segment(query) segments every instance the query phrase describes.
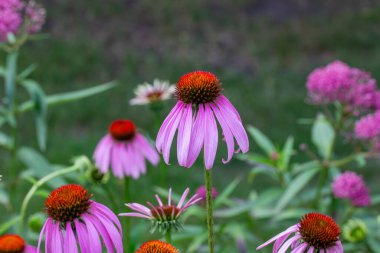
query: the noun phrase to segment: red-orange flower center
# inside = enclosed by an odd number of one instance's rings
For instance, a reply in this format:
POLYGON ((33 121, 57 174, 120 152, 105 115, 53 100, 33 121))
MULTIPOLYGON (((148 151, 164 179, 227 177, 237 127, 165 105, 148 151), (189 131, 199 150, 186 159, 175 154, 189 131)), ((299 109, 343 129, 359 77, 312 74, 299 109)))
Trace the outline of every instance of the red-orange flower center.
POLYGON ((220 94, 221 90, 221 83, 217 77, 213 74, 209 72, 203 71, 195 71, 182 76, 177 83, 176 88, 176 95, 178 99, 185 103, 200 104, 208 103, 214 101, 220 94))
POLYGON ((113 122, 112 123, 109 128, 109 132, 112 136, 114 139, 122 141, 131 139, 135 136, 136 130, 136 128, 133 122, 129 120, 117 120, 113 122))
POLYGON ((341 231, 339 227, 334 220, 330 217, 326 215, 317 213, 310 213, 305 215, 300 219, 299 226, 299 230, 303 240, 314 247, 318 249, 325 249, 330 247, 334 245, 337 240, 338 242, 341 231))
POLYGON ((23 253, 25 248, 25 242, 20 236, 11 234, 7 234, 7 235, 0 236, 0 253, 23 253))
POLYGON ((152 216, 157 220, 167 221, 171 221, 176 219, 180 211, 180 209, 173 205, 169 205, 171 206, 158 206, 156 207, 151 209, 152 216))
POLYGON ((157 240, 154 240, 143 243, 140 247, 136 252, 137 253, 180 253, 178 252, 180 251, 170 244, 166 242, 164 242, 157 240))
POLYGON ((86 189, 79 185, 71 184, 59 187, 50 194, 45 203, 45 208, 48 215, 54 220, 61 222, 73 221, 74 219, 79 217, 89 209, 90 203, 90 198, 91 196, 86 189))

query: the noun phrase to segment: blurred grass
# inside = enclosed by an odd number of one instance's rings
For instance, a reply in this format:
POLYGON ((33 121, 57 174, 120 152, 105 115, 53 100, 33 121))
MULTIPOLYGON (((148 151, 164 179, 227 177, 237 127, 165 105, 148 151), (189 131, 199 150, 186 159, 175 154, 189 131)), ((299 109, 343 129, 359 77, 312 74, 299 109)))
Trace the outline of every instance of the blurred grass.
MULTIPOLYGON (((156 5, 151 1, 121 1, 111 0, 105 4, 101 0, 85 1, 45 1, 48 15, 48 22, 44 31, 50 36, 47 40, 31 42, 23 50, 21 56, 21 67, 26 67, 31 63, 37 62, 39 67, 32 77, 40 82, 48 94, 78 89, 116 79, 120 81, 120 85, 112 91, 68 105, 49 109, 49 134, 47 158, 54 163, 68 164, 71 157, 78 154, 91 155, 97 142, 105 132, 110 122, 117 118, 130 118, 154 139, 157 131, 151 127, 154 117, 146 107, 129 107, 128 102, 133 96, 133 88, 144 81, 151 82, 154 78, 167 79, 174 83, 184 73, 198 69, 214 72, 223 82, 224 93, 241 113, 244 123, 254 125, 282 144, 288 135, 295 135, 297 144, 309 140, 309 127, 297 124, 297 118, 313 117, 317 109, 305 104, 306 91, 304 83, 309 72, 317 66, 324 65, 336 59, 341 59, 349 64, 369 71, 376 79, 380 80, 380 4, 371 2, 361 5, 352 1, 344 8, 339 8, 329 1, 321 1, 321 6, 332 7, 325 11, 307 6, 303 9, 285 9, 279 16, 273 1, 251 1, 245 0, 233 1, 174 1, 165 0, 156 5)), ((176 165, 174 153, 168 181, 178 193, 186 186, 196 187, 204 182, 202 168, 192 168, 192 178, 188 177, 188 171, 176 165), (185 183, 177 178, 186 178, 185 183)), ((225 154, 225 147, 221 147, 214 172, 216 186, 222 188, 234 177, 245 177, 249 166, 239 161, 234 161, 226 166, 221 164, 221 156, 225 154)), ((28 116, 22 119, 20 131, 24 143, 36 147, 32 118, 28 116)), ((150 168, 154 175, 132 183, 135 188, 155 184, 159 175, 158 169, 150 168)), ((138 200, 144 197, 151 199, 151 194, 146 186, 133 200, 138 200)), ((250 189, 248 185, 243 184, 235 195, 245 197, 250 189)), ((166 109, 163 119, 174 101, 166 109)), ((250 149, 256 149, 252 141, 250 149)))

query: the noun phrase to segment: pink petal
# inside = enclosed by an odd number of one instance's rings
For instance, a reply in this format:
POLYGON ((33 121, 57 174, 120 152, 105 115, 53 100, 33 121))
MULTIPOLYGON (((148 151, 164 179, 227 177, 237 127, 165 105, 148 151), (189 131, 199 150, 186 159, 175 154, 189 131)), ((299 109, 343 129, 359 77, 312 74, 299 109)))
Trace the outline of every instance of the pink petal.
POLYGON ((124 156, 123 155, 124 147, 125 144, 121 142, 117 143, 115 143, 112 149, 111 154, 112 160, 111 158, 112 169, 114 176, 120 178, 121 180, 124 176, 123 175, 123 165, 121 161, 122 161, 120 157, 124 156))
POLYGON ((204 140, 205 122, 205 117, 204 108, 203 104, 200 104, 199 107, 196 119, 194 123, 193 128, 191 135, 189 149, 186 165, 188 168, 192 166, 197 158, 202 148, 204 140))
POLYGON ((298 245, 299 246, 292 251, 295 253, 303 253, 306 248, 307 248, 308 244, 306 243, 300 243, 302 244, 298 245))
POLYGON ((106 229, 102 223, 97 220, 94 216, 86 214, 84 214, 83 217, 88 220, 90 220, 97 230, 102 238, 103 241, 106 247, 108 253, 112 253, 114 252, 113 248, 114 249, 113 245, 112 240, 109 235, 106 229))
POLYGON ((212 111, 208 104, 205 104, 205 133, 207 133, 204 137, 204 158, 205 168, 207 169, 211 169, 213 165, 215 159, 218 143, 218 131, 215 119, 212 111))
POLYGON ((220 95, 217 100, 218 101, 224 105, 224 106, 229 107, 233 110, 232 111, 236 117, 237 117, 239 121, 242 121, 240 116, 237 110, 236 109, 228 99, 224 95, 220 95))
POLYGON ((261 245, 256 248, 256 250, 258 250, 266 246, 280 238, 284 236, 289 235, 293 233, 298 231, 298 224, 297 224, 290 227, 284 231, 279 234, 278 234, 261 245))
MULTIPOLYGON (((92 201, 91 204, 91 208, 95 208, 98 212, 102 213, 104 216, 109 218, 118 228, 121 233, 122 231, 122 230, 120 222, 116 215, 107 207, 94 201, 92 201)), ((91 213, 91 210, 90 211, 91 213)))
POLYGON ((135 137, 136 144, 137 144, 140 150, 143 154, 153 165, 157 165, 159 161, 159 156, 155 149, 151 146, 144 136, 138 133, 137 133, 135 137))
POLYGON ((181 101, 178 101, 177 103, 166 118, 160 128, 156 139, 156 147, 159 153, 160 152, 161 154, 165 139, 166 133, 168 130, 168 126, 173 120, 173 118, 176 118, 184 105, 181 101))
POLYGON ((279 249, 278 253, 285 253, 286 251, 290 246, 293 242, 298 240, 302 237, 299 235, 295 235, 295 236, 291 238, 283 244, 281 248, 279 249))
POLYGON ((151 213, 150 209, 140 204, 136 203, 132 203, 130 204, 126 204, 126 206, 133 210, 143 213, 143 214, 150 215, 151 213))
POLYGON ((91 253, 91 244, 90 240, 88 236, 88 232, 85 225, 82 223, 77 219, 75 219, 74 222, 76 230, 76 233, 81 251, 81 253, 91 253))
POLYGON ((189 150, 190 140, 192 128, 193 121, 192 116, 192 104, 187 104, 184 109, 178 130, 177 143, 177 152, 178 162, 180 166, 185 166, 186 163, 189 150))
POLYGON ((37 253, 37 249, 34 247, 30 245, 26 245, 24 249, 24 253, 37 253))
POLYGON ((136 217, 148 219, 152 219, 152 217, 150 216, 148 216, 144 214, 131 212, 132 213, 120 213, 119 216, 134 217, 136 217))
POLYGON ((52 242, 51 246, 52 252, 57 253, 63 253, 63 240, 60 228, 60 225, 57 221, 57 223, 52 225, 52 242))
POLYGON ((107 135, 103 137, 101 141, 98 144, 95 150, 93 157, 95 161, 96 166, 99 168, 102 173, 106 173, 108 171, 110 163, 111 157, 111 151, 113 142, 112 138, 108 133, 107 135))
POLYGON ((314 251, 314 247, 312 246, 310 246, 309 251, 308 249, 307 253, 313 253, 314 251))
POLYGON ((44 233, 46 233, 46 229, 48 225, 48 222, 49 224, 51 219, 49 217, 45 222, 41 230, 40 235, 38 241, 37 251, 38 253, 40 252, 40 248, 44 233))
POLYGON ((92 215, 104 226, 105 230, 106 229, 109 236, 110 237, 115 248, 117 253, 122 253, 123 251, 122 237, 121 230, 119 232, 116 228, 113 223, 109 220, 107 216, 106 216, 101 213, 97 213, 92 215))
POLYGON ((157 194, 155 196, 157 201, 161 207, 162 205, 163 207, 163 204, 161 200, 157 194))
POLYGON ((186 188, 186 189, 181 197, 177 206, 177 208, 181 208, 189 192, 189 188, 186 188))
POLYGON ((91 242, 91 253, 102 253, 102 247, 101 242, 99 238, 99 235, 95 227, 92 223, 90 219, 86 219, 86 215, 82 215, 82 218, 86 225, 86 226, 88 233, 89 242, 91 242))
POLYGON ((231 160, 234 153, 234 147, 235 145, 232 133, 229 127, 227 122, 225 120, 219 109, 216 105, 212 104, 210 104, 210 105, 214 112, 216 116, 218 121, 221 126, 223 133, 227 146, 228 153, 227 160, 223 160, 223 163, 226 163, 230 161, 231 160))
POLYGON ((78 253, 77 244, 76 240, 75 235, 72 229, 71 222, 67 222, 66 224, 65 231, 66 229, 64 244, 64 253, 78 253))
POLYGON ((170 188, 169 187, 168 200, 168 204, 170 207, 171 203, 172 193, 172 189, 170 188))
POLYGON ((247 152, 249 148, 249 142, 247 134, 243 126, 241 121, 235 116, 233 110, 234 108, 223 105, 217 102, 218 108, 219 106, 220 111, 229 127, 243 153, 247 152))

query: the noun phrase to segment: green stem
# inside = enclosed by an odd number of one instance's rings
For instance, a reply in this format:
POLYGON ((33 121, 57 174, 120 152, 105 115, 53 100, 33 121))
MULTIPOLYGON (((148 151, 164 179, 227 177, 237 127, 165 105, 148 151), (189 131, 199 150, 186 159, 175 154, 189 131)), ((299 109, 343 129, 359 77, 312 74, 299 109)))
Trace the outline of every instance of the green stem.
POLYGON ((13 114, 14 109, 15 105, 16 82, 17 61, 18 55, 18 53, 19 52, 16 51, 8 53, 6 61, 6 65, 5 86, 5 93, 7 100, 8 107, 10 111, 13 114))
POLYGON ((74 165, 57 171, 51 173, 42 178, 34 184, 25 197, 22 203, 20 213, 19 231, 21 235, 23 233, 26 211, 29 203, 35 192, 43 185, 47 182, 54 178, 59 176, 77 171, 83 168, 83 166, 89 163, 89 161, 87 157, 82 156, 77 159, 74 163, 74 165))
POLYGON ((341 224, 345 224, 349 219, 351 219, 355 211, 355 207, 351 206, 347 211, 341 223, 341 224))
POLYGON ((207 213, 207 219, 208 233, 209 253, 213 253, 214 251, 214 244, 213 217, 213 210, 212 193, 211 170, 209 170, 205 169, 205 175, 206 189, 206 193, 207 213))
MULTIPOLYGON (((130 250, 130 243, 129 245, 130 238, 129 240, 130 234, 130 220, 128 219, 123 219, 125 220, 124 225, 124 235, 128 237, 127 239, 126 237, 125 243, 126 253, 128 253, 130 250)), ((131 202, 130 193, 130 178, 126 176, 124 179, 124 201, 125 203, 129 203, 131 202)))
POLYGON ((328 177, 328 174, 329 170, 327 166, 323 166, 322 169, 322 171, 319 180, 318 184, 314 201, 314 207, 317 209, 319 209, 320 201, 322 193, 323 186, 324 186, 326 181, 328 177))
POLYGON ((166 242, 170 244, 172 244, 171 231, 171 229, 169 229, 166 231, 165 238, 166 242))

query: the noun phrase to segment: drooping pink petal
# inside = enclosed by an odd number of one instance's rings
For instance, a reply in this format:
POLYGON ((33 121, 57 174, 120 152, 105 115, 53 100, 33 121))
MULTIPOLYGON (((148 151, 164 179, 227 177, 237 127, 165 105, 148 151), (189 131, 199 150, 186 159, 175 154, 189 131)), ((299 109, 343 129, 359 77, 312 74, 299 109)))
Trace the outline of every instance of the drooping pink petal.
POLYGON ((77 219, 75 219, 74 222, 76 230, 76 233, 78 240, 81 252, 82 253, 91 253, 91 245, 87 230, 85 225, 77 219))
POLYGON ((218 143, 218 131, 214 116, 212 111, 208 104, 205 104, 205 127, 206 125, 205 132, 204 141, 204 158, 205 168, 207 169, 211 169, 213 165, 215 159, 218 143))
POLYGON ((182 102, 178 101, 177 103, 170 112, 169 114, 164 121, 159 130, 156 140, 156 147, 158 151, 158 152, 162 153, 162 150, 164 145, 166 133, 168 131, 168 127, 175 117, 176 119, 181 111, 184 105, 182 102))
POLYGON ((99 235, 95 227, 91 221, 92 220, 86 219, 86 216, 82 216, 82 219, 86 225, 86 229, 87 227, 89 241, 91 242, 91 253, 102 253, 102 247, 101 242, 99 238, 99 235))
MULTIPOLYGON (((50 218, 48 218, 45 222, 41 230, 38 241, 37 252, 39 253, 41 248, 41 244, 44 234, 46 234, 46 230, 48 226, 49 221, 50 223, 50 218)), ((46 252, 46 249, 45 250, 46 252)))
POLYGON ((281 238, 280 236, 275 242, 273 246, 273 252, 277 252, 278 250, 284 242, 291 234, 292 233, 288 233, 284 234, 281 238))
POLYGON ((97 220, 94 216, 87 214, 83 214, 82 217, 87 220, 91 221, 91 222, 95 227, 102 239, 107 250, 107 253, 113 253, 114 251, 114 249, 112 241, 107 231, 102 223, 97 220))
POLYGON ((111 158, 111 163, 112 169, 114 176, 115 176, 121 179, 123 178, 123 165, 120 158, 121 157, 123 156, 123 145, 125 145, 124 143, 120 142, 119 143, 115 143, 112 149, 111 154, 112 160, 111 158))
POLYGON ((110 237, 115 248, 117 253, 122 253, 123 251, 122 236, 121 231, 120 229, 120 233, 109 218, 108 220, 109 217, 106 216, 99 212, 95 214, 92 215, 99 221, 99 223, 103 224, 104 228, 106 229, 109 236, 110 237))
POLYGON ((51 246, 52 252, 57 253, 63 253, 63 240, 61 231, 59 222, 55 224, 53 224, 51 228, 52 228, 52 241, 51 246))
POLYGON ((223 159, 223 163, 226 163, 230 161, 231 160, 234 153, 234 147, 235 145, 232 133, 227 122, 225 120, 219 109, 216 105, 212 104, 210 104, 217 118, 222 129, 223 133, 227 146, 228 155, 226 160, 223 159))
POLYGON ((290 246, 293 242, 299 240, 301 237, 301 235, 297 235, 299 234, 296 235, 288 240, 288 241, 285 242, 279 250, 278 253, 285 253, 286 251, 290 246))
POLYGON ((290 227, 284 231, 275 236, 264 243, 256 248, 256 250, 258 250, 268 245, 277 240, 277 239, 289 234, 289 235, 297 231, 298 231, 298 224, 297 224, 290 227))
POLYGON ((178 130, 177 143, 177 152, 178 162, 180 166, 185 166, 186 163, 189 150, 190 140, 193 122, 192 115, 192 106, 191 104, 187 104, 184 109, 184 111, 181 118, 178 130))
POLYGON ((217 101, 220 101, 224 106, 229 107, 233 110, 232 111, 239 121, 242 121, 240 115, 236 109, 228 99, 224 95, 220 95, 217 99, 217 101))
POLYGON ((183 107, 182 105, 181 110, 179 110, 176 116, 172 119, 167 128, 167 129, 164 139, 165 137, 165 141, 163 147, 163 152, 162 150, 164 161, 168 164, 169 164, 170 150, 171 146, 175 133, 177 130, 179 124, 182 117, 183 109, 184 105, 183 107))
POLYGON ((144 155, 153 165, 157 165, 159 161, 159 156, 155 149, 154 149, 142 134, 137 133, 134 140, 135 140, 137 145, 140 149, 140 150, 144 155))
POLYGON ((118 228, 121 234, 122 230, 122 228, 119 220, 117 217, 108 207, 98 203, 94 201, 92 202, 91 203, 91 208, 95 208, 98 212, 102 213, 102 214, 110 219, 118 228))
POLYGON ((249 147, 249 142, 247 134, 243 126, 241 121, 237 120, 237 118, 234 114, 233 109, 234 108, 219 104, 217 101, 218 108, 219 106, 220 111, 229 127, 237 142, 242 152, 245 153, 248 151, 249 147))
POLYGON ((64 249, 64 253, 78 253, 77 245, 75 235, 72 229, 71 222, 66 222, 66 226, 65 228, 66 234, 65 232, 64 249))
POLYGON ((204 141, 205 121, 205 117, 204 108, 203 104, 200 104, 191 135, 189 149, 186 165, 188 168, 192 166, 197 158, 202 148, 204 141))
POLYGON ((126 204, 126 206, 133 210, 140 212, 149 216, 151 213, 150 209, 140 204, 136 203, 130 203, 126 204))
POLYGON ((302 243, 298 245, 293 251, 295 253, 304 253, 304 252, 308 245, 307 243, 302 243))
POLYGON ((106 173, 108 170, 110 165, 111 157, 111 153, 113 141, 111 136, 107 134, 98 144, 95 150, 93 158, 94 158, 96 166, 99 168, 102 173, 106 173))
POLYGON ((37 252, 36 248, 30 245, 26 245, 24 251, 24 253, 37 253, 37 252))
POLYGON ((307 253, 313 253, 314 251, 314 247, 312 246, 310 246, 309 251, 308 249, 307 253))

